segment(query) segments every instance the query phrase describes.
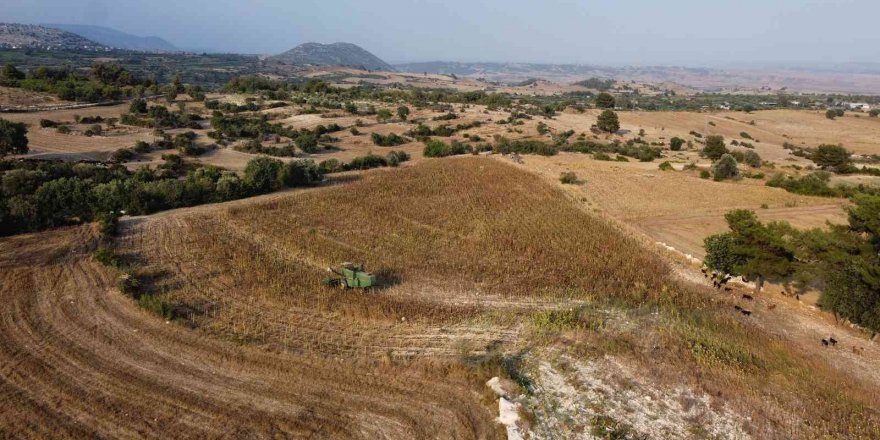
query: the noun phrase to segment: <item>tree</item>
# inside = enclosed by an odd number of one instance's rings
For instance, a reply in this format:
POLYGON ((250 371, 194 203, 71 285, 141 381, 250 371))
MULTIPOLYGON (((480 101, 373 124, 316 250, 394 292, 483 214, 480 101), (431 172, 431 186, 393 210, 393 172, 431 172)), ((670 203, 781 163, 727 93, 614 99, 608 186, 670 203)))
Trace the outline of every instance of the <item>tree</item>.
POLYGON ((129 109, 129 113, 136 114, 143 114, 147 113, 147 103, 145 99, 141 98, 134 98, 131 102, 129 109))
POLYGON ((707 238, 704 242, 707 255, 705 260, 711 269, 724 271, 732 275, 740 275, 755 280, 757 292, 761 290, 765 280, 787 280, 797 269, 795 261, 795 245, 793 241, 797 236, 796 231, 785 222, 772 222, 766 225, 760 222, 753 211, 745 210, 733 210, 724 215, 731 232, 707 238))
POLYGON ((724 155, 730 153, 725 144, 723 136, 719 135, 711 135, 706 138, 706 143, 701 154, 706 157, 714 161, 720 159, 724 155))
POLYGON ((0 84, 9 86, 14 85, 19 81, 25 79, 25 74, 19 70, 12 64, 6 64, 3 69, 0 73, 0 84))
POLYGON ((279 178, 280 172, 284 164, 279 160, 273 159, 266 157, 257 157, 248 162, 244 171, 244 181, 247 188, 254 193, 266 193, 278 189, 281 185, 279 178))
POLYGON ((611 109, 615 107, 615 99, 611 94, 603 92, 597 95, 595 99, 595 103, 597 108, 611 109))
POLYGON ((24 123, 17 123, 0 119, 0 157, 11 154, 24 154, 28 152, 28 146, 27 129, 24 123))
POLYGON ((597 127, 601 130, 605 132, 612 133, 616 133, 620 129, 620 125, 618 115, 614 112, 610 110, 606 110, 601 113, 597 119, 597 127))
POLYGON ((725 154, 713 165, 713 176, 715 181, 720 181, 728 179, 735 178, 739 176, 738 164, 735 158, 729 154, 725 154))
POLYGON ((410 109, 406 106, 401 106, 397 108, 397 114, 402 121, 406 121, 410 113, 410 109))
POLYGON ((851 153, 843 147, 838 145, 821 144, 810 157, 821 169, 830 169, 838 173, 843 173, 847 172, 852 168, 851 159, 851 153))
POLYGON ((312 160, 294 160, 285 164, 280 171, 279 178, 282 183, 288 187, 295 187, 311 185, 320 182, 323 178, 323 174, 318 168, 312 160))
POLYGON ((685 140, 681 138, 677 137, 674 137, 670 139, 670 149, 673 151, 680 151, 685 142, 685 140))
POLYGON ((802 288, 814 284, 821 288, 821 295, 818 302, 819 306, 875 331, 880 331, 880 195, 856 197, 855 204, 850 210, 849 225, 834 225, 827 230, 815 229, 804 233, 799 241, 799 259, 805 262, 797 275, 802 288))
POLYGON ((49 181, 40 186, 34 194, 39 221, 43 226, 50 227, 60 226, 72 220, 87 221, 91 219, 92 196, 88 185, 78 178, 61 178, 49 181))

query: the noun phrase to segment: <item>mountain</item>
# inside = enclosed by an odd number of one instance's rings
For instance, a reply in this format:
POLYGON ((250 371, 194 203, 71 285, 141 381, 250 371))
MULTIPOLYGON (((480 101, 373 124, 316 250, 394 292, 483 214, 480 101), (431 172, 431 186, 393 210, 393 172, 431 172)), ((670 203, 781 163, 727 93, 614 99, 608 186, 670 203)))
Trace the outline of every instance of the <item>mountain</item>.
POLYGON ((73 33, 49 27, 35 25, 8 23, 0 23, 0 48, 9 49, 20 49, 18 48, 53 50, 76 50, 107 51, 111 48, 73 33))
POLYGON ((394 71, 391 66, 371 53, 354 44, 341 42, 330 44, 308 43, 302 44, 293 49, 271 58, 282 63, 354 67, 369 70, 394 71))
POLYGON ((154 36, 148 36, 144 37, 133 35, 109 28, 89 25, 59 24, 47 24, 46 27, 54 28, 73 33, 93 41, 115 48, 138 51, 151 52, 178 52, 181 50, 162 38, 154 36))

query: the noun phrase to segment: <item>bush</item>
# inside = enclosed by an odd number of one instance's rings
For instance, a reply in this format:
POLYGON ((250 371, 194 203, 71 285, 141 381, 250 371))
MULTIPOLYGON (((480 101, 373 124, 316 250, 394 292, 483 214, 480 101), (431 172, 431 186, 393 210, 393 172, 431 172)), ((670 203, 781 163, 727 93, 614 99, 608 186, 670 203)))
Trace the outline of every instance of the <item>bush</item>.
POLYGON ((387 154, 386 157, 388 165, 394 167, 398 166, 401 163, 410 160, 410 155, 403 151, 397 151, 393 150, 387 154))
POLYGON ((135 157, 135 153, 132 150, 123 148, 117 150, 110 156, 110 160, 117 163, 129 161, 135 157))
POLYGON ((152 148, 150 144, 144 141, 137 141, 134 147, 133 146, 133 151, 137 153, 143 154, 151 152, 152 148))
POLYGON ((304 152, 309 154, 313 154, 318 152, 319 147, 318 140, 316 136, 312 134, 302 134, 296 138, 295 142, 297 146, 304 152))
POLYGON ((446 157, 448 156, 466 154, 472 152, 472 148, 467 144, 454 140, 450 145, 438 140, 429 140, 425 142, 425 147, 422 154, 426 157, 446 157))
POLYGON ((756 152, 749 150, 751 151, 746 151, 743 155, 743 162, 750 166, 754 168, 760 168, 762 164, 762 160, 760 156, 756 152))
POLYGON ((323 173, 313 161, 309 160, 293 160, 283 165, 279 172, 279 180, 281 184, 287 187, 296 187, 312 185, 323 181, 323 173))
POLYGON ((707 170, 701 170, 699 176, 700 178, 704 179, 708 179, 711 177, 711 173, 707 170))
POLYGON ((799 178, 791 177, 787 177, 779 172, 766 182, 766 186, 782 188, 793 193, 826 197, 834 197, 839 195, 838 191, 828 185, 831 176, 825 172, 815 172, 799 178))
POLYGON ((670 139, 670 149, 673 151, 680 151, 685 142, 685 140, 677 137, 674 137, 670 139))
POLYGON ((536 154, 546 156, 556 155, 558 151, 555 146, 536 140, 516 140, 512 141, 504 137, 498 137, 492 149, 497 153, 506 154, 514 153, 523 154, 536 154))
POLYGON ((577 182, 577 177, 575 173, 573 172, 563 172, 560 177, 560 182, 563 184, 576 184, 577 182))
POLYGON ((388 165, 386 158, 370 153, 364 156, 355 157, 352 161, 345 165, 345 169, 350 170, 364 170, 374 168, 383 167, 388 165))
POLYGON ((378 133, 371 133, 371 139, 375 145, 382 146, 395 146, 403 144, 408 140, 394 133, 391 133, 387 135, 383 135, 378 133))
POLYGON ((659 166, 659 170, 664 171, 673 171, 674 169, 672 165, 669 161, 663 161, 659 166))
POLYGON ((28 152, 28 146, 27 129, 24 123, 17 123, 0 119, 0 157, 11 154, 24 154, 28 152))
POLYGON ((713 167, 713 176, 715 181, 719 181, 739 177, 738 165, 736 160, 731 154, 725 154, 719 159, 713 167))
POLYGON ((703 156, 713 160, 719 160, 724 155, 729 153, 729 151, 725 145, 723 136, 719 135, 711 135, 706 138, 706 143, 701 153, 703 156))
POLYGON ((59 125, 56 129, 56 133, 61 134, 70 134, 71 130, 68 126, 64 125, 59 125))

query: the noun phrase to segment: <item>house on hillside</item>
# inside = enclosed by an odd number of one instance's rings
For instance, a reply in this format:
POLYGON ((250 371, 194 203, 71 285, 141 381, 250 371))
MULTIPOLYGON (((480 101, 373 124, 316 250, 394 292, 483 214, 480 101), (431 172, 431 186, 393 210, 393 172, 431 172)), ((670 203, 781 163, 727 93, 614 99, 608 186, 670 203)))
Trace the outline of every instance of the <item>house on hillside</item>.
POLYGON ((854 111, 868 112, 871 110, 871 106, 867 103, 848 103, 848 106, 849 110, 854 111))

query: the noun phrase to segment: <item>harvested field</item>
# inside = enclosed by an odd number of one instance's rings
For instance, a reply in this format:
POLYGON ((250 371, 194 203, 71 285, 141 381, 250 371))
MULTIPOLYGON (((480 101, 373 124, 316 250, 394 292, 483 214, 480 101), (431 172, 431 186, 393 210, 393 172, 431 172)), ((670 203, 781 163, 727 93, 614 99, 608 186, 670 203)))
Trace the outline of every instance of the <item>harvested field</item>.
MULTIPOLYGON (((704 400, 700 410, 713 413, 755 438, 803 438, 876 432, 875 401, 839 377, 831 376, 822 360, 809 360, 758 328, 714 309, 730 303, 697 286, 681 282, 660 257, 600 218, 589 214, 561 189, 491 158, 427 160, 410 167, 345 175, 334 185, 126 219, 115 252, 136 266, 142 293, 170 305, 171 323, 144 310, 115 288, 115 275, 90 256, 100 240, 89 225, 0 239, 1 295, 7 305, 0 317, 4 339, 0 347, 0 394, 11 410, 0 415, 0 433, 17 438, 142 437, 153 438, 245 437, 250 438, 501 438, 495 405, 483 382, 491 375, 518 374, 501 355, 530 356, 531 349, 550 344, 580 359, 613 354, 616 361, 641 366, 639 376, 627 385, 633 394, 680 386, 704 400), (387 287, 368 292, 344 291, 322 287, 323 267, 345 260, 363 261, 387 282, 387 287), (804 425, 821 414, 836 418, 849 413, 853 426, 824 422, 804 425), (558 323, 555 318, 577 310, 575 319, 558 323), (658 358, 670 369, 656 372, 658 358), (780 398, 765 400, 765 388, 780 398)), ((640 419, 648 431, 688 432, 693 421, 675 407, 657 413, 653 406, 640 419)), ((549 427, 569 423, 544 409, 549 427)), ((553 390, 552 395, 537 394, 534 399, 572 399, 553 390)))

